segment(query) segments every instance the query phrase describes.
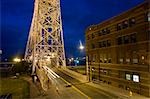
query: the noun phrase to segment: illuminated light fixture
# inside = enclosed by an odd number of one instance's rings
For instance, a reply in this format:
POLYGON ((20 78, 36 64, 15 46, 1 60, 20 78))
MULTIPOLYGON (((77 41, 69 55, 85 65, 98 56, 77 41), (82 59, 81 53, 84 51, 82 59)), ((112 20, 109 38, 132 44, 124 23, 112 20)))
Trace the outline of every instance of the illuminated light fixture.
POLYGON ((0 54, 2 54, 2 50, 0 50, 0 54))
POLYGON ((69 59, 70 62, 73 60, 69 59))
POLYGON ((80 43, 79 49, 82 50, 84 49, 84 45, 83 47, 81 40, 79 41, 80 43))
POLYGON ((75 58, 71 58, 72 62, 74 59, 75 58))
POLYGON ((22 60, 18 58, 14 58, 14 60, 12 61, 16 62, 20 62, 22 60))
POLYGON ((144 56, 142 56, 142 60, 144 60, 144 56))
POLYGON ((79 60, 76 60, 76 63, 79 64, 79 60))

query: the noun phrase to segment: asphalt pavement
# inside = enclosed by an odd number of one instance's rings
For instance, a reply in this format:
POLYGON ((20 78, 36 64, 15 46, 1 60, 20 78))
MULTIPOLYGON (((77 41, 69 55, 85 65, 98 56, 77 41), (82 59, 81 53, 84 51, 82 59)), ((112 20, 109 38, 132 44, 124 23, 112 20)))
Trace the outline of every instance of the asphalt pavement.
MULTIPOLYGON (((74 88, 80 93, 84 95, 84 96, 89 98, 90 99, 117 99, 119 98, 115 95, 104 91, 97 88, 93 87, 89 85, 86 84, 90 82, 81 83, 80 81, 79 81, 65 74, 57 69, 53 69, 54 72, 55 70, 55 74, 56 73, 65 80, 70 83, 70 86, 68 87, 73 87, 74 88)), ((68 99, 71 99, 73 98, 73 96, 70 98, 68 99)), ((78 99, 83 99, 81 98, 75 98, 78 99)))

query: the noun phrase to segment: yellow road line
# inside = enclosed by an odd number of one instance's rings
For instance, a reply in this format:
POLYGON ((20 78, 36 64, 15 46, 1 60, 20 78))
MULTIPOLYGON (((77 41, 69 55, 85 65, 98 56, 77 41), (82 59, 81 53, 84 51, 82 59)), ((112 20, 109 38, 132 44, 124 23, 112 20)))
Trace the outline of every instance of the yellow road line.
POLYGON ((73 90, 74 89, 81 94, 89 99, 92 99, 90 97, 85 94, 77 88, 70 83, 63 78, 61 76, 60 78, 69 85, 72 85, 73 90))

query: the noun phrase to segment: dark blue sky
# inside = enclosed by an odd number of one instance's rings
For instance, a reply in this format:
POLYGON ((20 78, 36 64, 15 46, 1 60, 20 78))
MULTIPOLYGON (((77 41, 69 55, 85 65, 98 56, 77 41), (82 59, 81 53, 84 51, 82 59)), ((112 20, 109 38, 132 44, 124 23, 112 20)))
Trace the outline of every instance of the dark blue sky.
MULTIPOLYGON (((129 9, 144 1, 145 0, 61 0, 61 6, 63 26, 64 34, 66 55, 69 57, 81 55, 81 52, 79 52, 78 48, 77 48, 79 44, 79 40, 85 41, 84 34, 85 34, 85 30, 88 26, 92 24, 96 24, 101 22, 120 13, 129 9)), ((24 53, 28 35, 32 18, 33 10, 34 0, 1 0, 1 11, 0 9, 1 16, 0 20, 1 30, 1 48, 3 51, 3 55, 6 59, 7 58, 13 55, 24 53)))

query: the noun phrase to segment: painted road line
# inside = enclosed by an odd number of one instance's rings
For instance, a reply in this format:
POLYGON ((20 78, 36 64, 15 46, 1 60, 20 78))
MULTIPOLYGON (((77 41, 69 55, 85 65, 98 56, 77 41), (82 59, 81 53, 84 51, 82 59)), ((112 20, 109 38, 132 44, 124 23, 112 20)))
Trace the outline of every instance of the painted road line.
POLYGON ((63 78, 61 77, 59 78, 68 84, 68 85, 72 85, 73 90, 74 89, 81 94, 89 99, 90 99, 92 98, 88 96, 81 91, 70 83, 63 78))

